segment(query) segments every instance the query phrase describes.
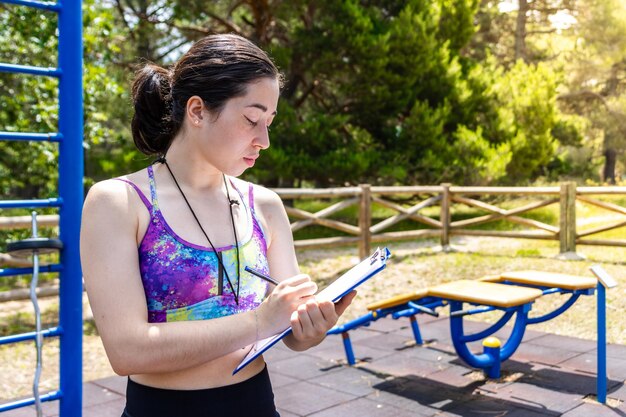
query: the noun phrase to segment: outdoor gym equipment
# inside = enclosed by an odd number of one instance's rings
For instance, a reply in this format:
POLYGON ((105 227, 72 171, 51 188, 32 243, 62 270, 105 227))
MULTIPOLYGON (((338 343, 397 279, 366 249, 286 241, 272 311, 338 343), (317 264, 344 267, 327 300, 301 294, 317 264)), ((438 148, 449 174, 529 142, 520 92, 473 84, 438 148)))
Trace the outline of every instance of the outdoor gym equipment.
MULTIPOLYGON (((83 107, 82 58, 83 54, 82 39, 82 2, 78 0, 50 1, 26 0, 0 0, 14 7, 28 7, 40 10, 42 15, 49 16, 55 14, 58 22, 58 55, 56 68, 0 63, 0 72, 58 78, 58 132, 17 132, 0 131, 0 140, 5 141, 53 142, 58 144, 58 196, 33 200, 0 200, 0 210, 20 208, 34 209, 44 207, 59 209, 59 238, 63 243, 58 264, 38 267, 40 273, 54 272, 59 274, 59 324, 56 328, 42 331, 39 337, 58 336, 60 341, 60 366, 59 387, 57 391, 39 396, 39 401, 59 400, 59 417, 80 417, 82 413, 82 279, 79 254, 80 219, 83 202, 83 107)), ((32 398, 0 404, 0 412, 35 404, 37 400, 32 398)), ((11 335, 0 338, 0 345, 26 340, 36 340, 38 335, 28 333, 20 335, 11 335)), ((32 274, 32 268, 0 268, 0 277, 32 274)))
MULTIPOLYGON (((30 299, 32 303, 35 315, 35 332, 24 335, 22 335, 23 339, 29 338, 34 335, 36 350, 36 367, 33 385, 33 392, 37 415, 38 417, 42 417, 41 398, 39 391, 39 386, 42 367, 42 353, 44 332, 42 331, 41 320, 41 312, 39 306, 36 292, 39 278, 39 256, 41 255, 60 251, 63 247, 62 243, 59 239, 46 238, 38 236, 36 212, 32 212, 32 234, 31 238, 14 242, 10 242, 7 246, 7 252, 16 257, 26 258, 32 256, 33 266, 31 283, 30 284, 30 299)), ((58 328, 47 330, 47 336, 58 334, 58 328)))
POLYGON ((414 292, 396 296, 369 305, 367 314, 330 330, 327 334, 341 334, 348 363, 352 366, 356 363, 348 331, 388 316, 394 319, 409 317, 415 341, 419 345, 424 344, 415 315, 426 314, 438 316, 437 308, 450 305, 450 327, 453 346, 459 357, 469 365, 483 370, 491 378, 499 378, 501 363, 511 357, 521 343, 527 325, 540 323, 553 319, 566 311, 583 295, 592 295, 598 289, 598 372, 597 395, 599 403, 606 403, 606 346, 605 289, 616 285, 615 281, 598 265, 591 268, 598 279, 594 278, 538 271, 517 271, 484 277, 478 280, 460 280, 446 283, 414 292), (463 323, 464 317, 495 310, 502 311, 502 318, 476 334, 465 334, 463 323), (549 294, 570 294, 563 304, 547 314, 535 317, 528 316, 534 301, 549 294), (507 341, 503 344, 493 335, 512 320, 515 315, 513 327, 507 341), (474 353, 469 349, 468 343, 483 340, 483 353, 474 353), (471 306, 464 309, 464 303, 471 306))

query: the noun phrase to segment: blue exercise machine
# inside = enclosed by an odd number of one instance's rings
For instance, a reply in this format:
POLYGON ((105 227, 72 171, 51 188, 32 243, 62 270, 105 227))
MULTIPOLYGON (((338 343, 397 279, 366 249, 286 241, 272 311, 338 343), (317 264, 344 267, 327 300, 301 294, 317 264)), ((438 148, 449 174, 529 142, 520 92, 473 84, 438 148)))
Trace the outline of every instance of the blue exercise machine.
POLYGON ((36 319, 36 332, 0 337, 0 345, 34 339, 37 349, 38 362, 33 389, 34 397, 0 404, 0 413, 6 411, 35 404, 40 416, 41 402, 59 400, 59 417, 80 417, 82 413, 82 279, 79 255, 79 242, 80 222, 83 199, 83 131, 82 40, 82 2, 78 0, 52 2, 29 0, 0 0, 18 7, 30 7, 58 15, 58 68, 44 68, 22 65, 0 64, 0 72, 6 72, 59 78, 59 103, 58 132, 42 133, 14 132, 0 131, 0 140, 21 141, 44 141, 59 142, 59 163, 58 198, 31 200, 10 200, 0 201, 0 209, 53 207, 59 209, 60 240, 38 238, 36 219, 33 215, 32 238, 9 244, 7 249, 15 254, 31 254, 33 259, 33 268, 14 268, 0 269, 0 277, 32 274, 31 297, 36 314, 38 310, 35 289, 39 273, 59 272, 60 293, 59 326, 49 329, 40 329, 40 319, 36 319), (60 337, 60 385, 57 390, 40 395, 37 388, 41 364, 41 345, 47 337, 60 337), (48 250, 60 251, 60 263, 52 265, 39 266, 39 255, 48 250))
POLYGON ((454 348, 461 359, 470 366, 484 371, 489 378, 500 378, 501 363, 512 356, 521 343, 527 325, 540 323, 553 319, 568 310, 582 295, 590 296, 598 292, 598 355, 597 398, 600 403, 606 403, 606 342, 605 289, 616 285, 615 281, 598 265, 591 268, 596 278, 538 271, 517 271, 484 277, 478 280, 457 280, 414 292, 400 295, 367 306, 369 313, 332 329, 327 334, 341 334, 348 364, 354 365, 356 361, 348 332, 387 316, 397 319, 409 316, 415 342, 420 345, 424 344, 416 317, 419 313, 438 316, 437 308, 449 305, 449 313, 451 337, 454 348), (464 317, 496 310, 503 312, 501 318, 483 330, 473 334, 465 334, 463 323, 464 317), (563 304, 547 314, 535 317, 528 316, 536 299, 552 294, 570 295, 563 304), (513 320, 513 325, 509 336, 504 344, 493 335, 513 320), (482 340, 483 353, 471 352, 468 344, 482 340))

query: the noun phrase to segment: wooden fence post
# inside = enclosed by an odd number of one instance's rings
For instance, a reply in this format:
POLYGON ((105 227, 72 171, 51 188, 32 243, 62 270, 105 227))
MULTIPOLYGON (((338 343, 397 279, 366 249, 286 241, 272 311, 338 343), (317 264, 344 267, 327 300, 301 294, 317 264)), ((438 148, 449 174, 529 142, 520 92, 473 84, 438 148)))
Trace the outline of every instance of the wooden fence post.
POLYGON ((370 230, 371 222, 371 188, 370 184, 360 184, 361 192, 361 197, 359 211, 359 226, 361 235, 361 239, 359 241, 359 256, 361 260, 364 259, 370 255, 371 245, 371 234, 370 230))
POLYGON ((441 208, 440 219, 442 227, 441 236, 441 250, 445 252, 449 251, 451 249, 450 244, 449 237, 451 217, 450 210, 451 203, 451 199, 450 188, 452 184, 448 183, 444 183, 440 185, 443 189, 442 191, 441 208))
POLYGON ((560 254, 562 255, 568 253, 575 255, 576 253, 576 182, 563 182, 560 186, 560 228, 559 232, 560 246, 560 254))

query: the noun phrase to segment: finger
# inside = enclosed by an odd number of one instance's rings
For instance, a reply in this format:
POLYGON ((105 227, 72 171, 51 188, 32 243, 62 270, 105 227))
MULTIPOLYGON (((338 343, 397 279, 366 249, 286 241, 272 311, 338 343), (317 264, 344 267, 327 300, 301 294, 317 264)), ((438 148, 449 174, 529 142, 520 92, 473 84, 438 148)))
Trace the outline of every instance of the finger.
POLYGON ((318 303, 320 311, 323 316, 325 321, 331 323, 335 324, 338 318, 338 314, 336 313, 335 304, 330 301, 323 301, 318 303))
POLYGON ((357 292, 353 290, 340 299, 336 304, 335 302, 335 311, 338 316, 340 316, 344 313, 347 308, 351 303, 355 297, 357 293, 357 292))
POLYGON ((303 333, 306 334, 308 329, 309 331, 314 328, 313 322, 311 318, 308 313, 306 304, 304 304, 299 306, 297 310, 298 316, 298 318, 302 326, 303 333))
POLYGON ((291 315, 290 320, 291 325, 293 334, 296 339, 301 339, 303 335, 303 329, 301 323, 299 319, 298 311, 294 311, 291 315))
POLYGON ((297 286, 293 286, 285 290, 289 294, 298 298, 304 298, 309 297, 313 295, 317 292, 317 286, 314 282, 310 281, 301 284, 297 286))
POLYGON ((319 302, 318 304, 315 300, 311 300, 306 303, 306 310, 312 322, 314 328, 315 328, 319 331, 325 332, 327 319, 323 314, 320 307, 319 302))
POLYGON ((311 280, 310 276, 305 274, 299 274, 294 276, 293 276, 284 280, 282 280, 280 284, 283 286, 288 287, 298 286, 307 282, 310 282, 311 280))

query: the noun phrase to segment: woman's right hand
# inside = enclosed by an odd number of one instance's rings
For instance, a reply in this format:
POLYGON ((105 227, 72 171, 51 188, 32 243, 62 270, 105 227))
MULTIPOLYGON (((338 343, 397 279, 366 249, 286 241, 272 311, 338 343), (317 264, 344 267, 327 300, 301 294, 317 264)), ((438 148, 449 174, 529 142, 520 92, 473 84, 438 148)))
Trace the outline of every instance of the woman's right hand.
POLYGON ((297 310, 298 306, 302 305, 317 292, 317 286, 307 274, 299 274, 282 281, 276 286, 267 298, 257 309, 259 324, 259 334, 260 338, 266 338, 282 331, 290 326, 290 318, 293 312, 297 310))

